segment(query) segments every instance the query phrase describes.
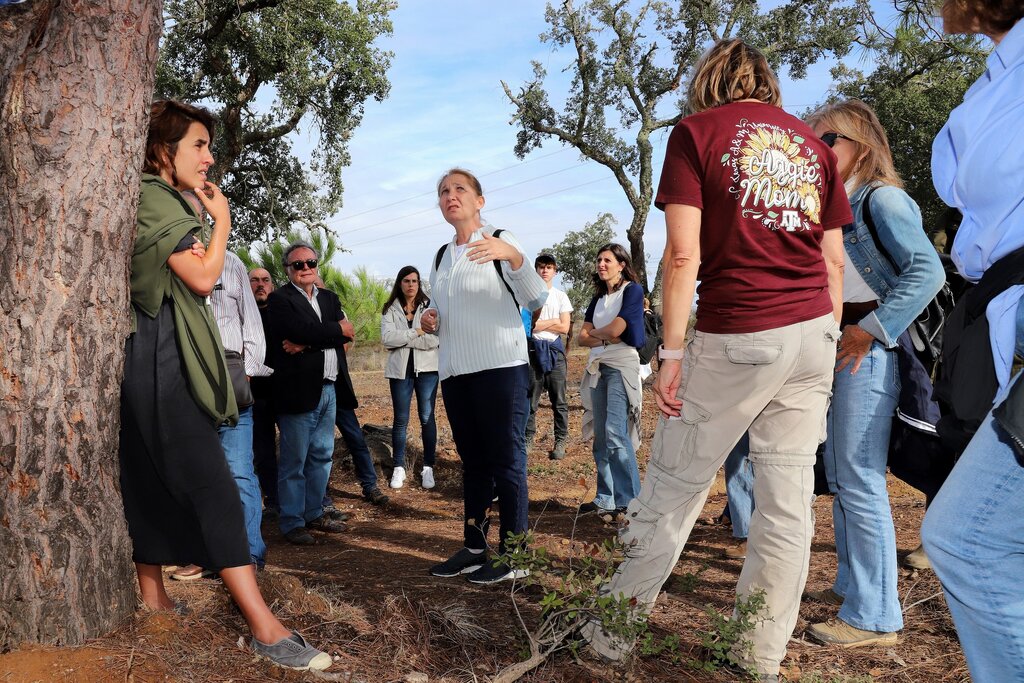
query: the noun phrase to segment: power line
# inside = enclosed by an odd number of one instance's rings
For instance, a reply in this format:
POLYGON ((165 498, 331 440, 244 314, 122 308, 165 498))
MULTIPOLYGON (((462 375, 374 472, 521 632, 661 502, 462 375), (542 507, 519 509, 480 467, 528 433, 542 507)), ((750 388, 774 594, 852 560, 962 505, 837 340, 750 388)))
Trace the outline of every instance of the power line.
MULTIPOLYGON (((378 227, 385 224, 397 221, 434 210, 436 206, 430 207, 397 217, 385 220, 366 226, 346 231, 346 235, 351 235, 366 230, 378 227)), ((489 191, 487 195, 492 195, 499 192, 540 179, 568 171, 578 169, 579 165, 565 168, 530 178, 498 188, 489 191)))
MULTIPOLYGON (((605 175, 600 178, 550 192, 530 197, 514 202, 490 209, 490 212, 494 212, 520 204, 582 187, 615 178, 611 175, 605 175)), ((395 233, 345 246, 350 249, 357 247, 363 246, 380 241, 397 237, 400 233, 395 233)), ((444 221, 440 221, 406 230, 404 234, 406 234, 444 225, 444 221)))
MULTIPOLYGON (((393 202, 368 209, 352 214, 344 216, 339 216, 324 222, 328 224, 335 224, 339 222, 352 219, 363 215, 411 201, 427 196, 432 196, 436 193, 433 191, 428 191, 423 193, 393 202)), ((487 177, 547 158, 575 149, 571 147, 563 147, 557 151, 534 157, 488 173, 477 176, 481 178, 487 177)))

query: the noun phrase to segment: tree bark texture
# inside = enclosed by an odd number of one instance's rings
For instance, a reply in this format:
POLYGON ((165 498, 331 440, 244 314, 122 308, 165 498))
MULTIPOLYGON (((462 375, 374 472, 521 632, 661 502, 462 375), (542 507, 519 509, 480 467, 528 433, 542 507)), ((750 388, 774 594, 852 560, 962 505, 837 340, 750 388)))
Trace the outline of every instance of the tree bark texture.
POLYGON ((134 573, 118 483, 119 400, 125 338, 129 330, 128 279, 141 165, 161 24, 161 0, 32 0, 22 5, 0 8, 0 653, 25 642, 74 644, 110 630, 136 607, 134 573))

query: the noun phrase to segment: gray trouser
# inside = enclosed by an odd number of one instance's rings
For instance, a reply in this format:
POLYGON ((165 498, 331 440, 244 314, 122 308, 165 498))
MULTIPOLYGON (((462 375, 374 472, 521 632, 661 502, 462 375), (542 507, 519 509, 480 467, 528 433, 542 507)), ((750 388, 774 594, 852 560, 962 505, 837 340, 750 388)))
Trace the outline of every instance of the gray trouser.
MULTIPOLYGON (((648 614, 677 561, 705 501, 717 471, 741 436, 749 431, 756 507, 749 529, 747 556, 737 586, 737 598, 744 598, 759 588, 766 592, 767 617, 748 636, 753 643, 753 655, 743 663, 766 675, 777 673, 796 620, 801 595, 806 580, 814 521, 812 512, 815 450, 824 436, 824 423, 832 381, 838 326, 831 314, 817 319, 767 331, 745 334, 697 334, 687 348, 679 394, 683 404, 680 418, 660 418, 640 494, 627 508, 627 524, 620 533, 626 556, 607 588, 609 592, 637 598, 637 605, 648 614)), ((597 653, 618 660, 633 647, 589 624, 583 632, 597 653)))

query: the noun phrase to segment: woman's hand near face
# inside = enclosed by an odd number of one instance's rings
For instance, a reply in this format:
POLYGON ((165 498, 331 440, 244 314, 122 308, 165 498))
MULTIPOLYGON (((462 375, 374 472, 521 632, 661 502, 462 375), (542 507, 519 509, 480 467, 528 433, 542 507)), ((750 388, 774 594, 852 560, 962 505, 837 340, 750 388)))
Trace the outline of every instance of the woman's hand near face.
POLYGON ((467 257, 475 263, 485 263, 496 260, 509 262, 513 270, 517 270, 522 266, 523 256, 517 249, 510 244, 485 232, 482 239, 468 244, 467 257))
POLYGON ((222 222, 226 222, 230 223, 230 210, 227 200, 225 196, 216 185, 210 182, 206 182, 204 187, 200 187, 194 188, 195 195, 200 201, 217 226, 220 226, 222 222))

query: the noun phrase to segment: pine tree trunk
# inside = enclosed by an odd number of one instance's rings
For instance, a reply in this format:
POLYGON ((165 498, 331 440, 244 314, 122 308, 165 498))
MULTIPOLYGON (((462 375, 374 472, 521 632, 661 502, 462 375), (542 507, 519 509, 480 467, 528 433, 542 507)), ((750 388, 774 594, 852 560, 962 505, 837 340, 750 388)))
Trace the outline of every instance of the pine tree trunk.
POLYGON ((134 236, 139 177, 161 22, 161 0, 33 0, 22 5, 0 8, 0 653, 24 642, 74 644, 108 631, 136 607, 135 584, 118 483, 117 444, 124 339, 128 331, 128 266, 134 236))

